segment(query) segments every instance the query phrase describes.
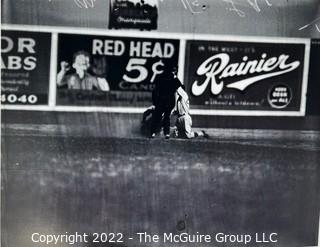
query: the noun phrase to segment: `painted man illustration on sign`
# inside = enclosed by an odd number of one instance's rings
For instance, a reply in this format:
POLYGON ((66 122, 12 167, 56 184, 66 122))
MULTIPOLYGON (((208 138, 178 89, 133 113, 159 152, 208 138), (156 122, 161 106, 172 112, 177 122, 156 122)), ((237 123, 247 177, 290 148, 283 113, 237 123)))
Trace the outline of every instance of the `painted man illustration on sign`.
POLYGON ((92 90, 96 89, 102 91, 110 91, 109 84, 105 78, 101 78, 91 74, 89 71, 90 66, 90 58, 89 54, 85 51, 79 51, 74 54, 72 68, 76 71, 70 74, 66 73, 71 69, 69 63, 65 61, 60 62, 61 69, 57 76, 57 85, 62 86, 67 85, 68 89, 92 90))

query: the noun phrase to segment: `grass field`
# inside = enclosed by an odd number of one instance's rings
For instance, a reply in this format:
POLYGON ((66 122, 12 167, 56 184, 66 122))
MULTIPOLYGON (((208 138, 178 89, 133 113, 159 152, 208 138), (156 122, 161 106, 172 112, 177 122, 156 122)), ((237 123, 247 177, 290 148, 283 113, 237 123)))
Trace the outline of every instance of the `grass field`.
MULTIPOLYGON (((128 238, 138 232, 147 232, 155 234, 188 232, 193 233, 214 234, 219 232, 230 234, 278 233, 278 242, 271 244, 203 244, 165 245, 169 246, 242 246, 257 247, 268 246, 295 247, 316 245, 317 239, 320 189, 319 185, 320 135, 317 131, 228 130, 218 129, 208 130, 212 139, 182 140, 176 139, 164 140, 163 138, 149 139, 137 136, 126 137, 94 136, 81 136, 81 131, 75 129, 71 131, 53 126, 8 125, 2 127, 2 246, 17 247, 42 246, 31 242, 31 234, 35 232, 46 234, 109 232, 121 232, 128 238)), ((140 243, 135 239, 125 241, 121 246, 165 246, 157 243, 151 244, 140 243)), ((88 244, 83 246, 116 246, 120 245, 88 244)))

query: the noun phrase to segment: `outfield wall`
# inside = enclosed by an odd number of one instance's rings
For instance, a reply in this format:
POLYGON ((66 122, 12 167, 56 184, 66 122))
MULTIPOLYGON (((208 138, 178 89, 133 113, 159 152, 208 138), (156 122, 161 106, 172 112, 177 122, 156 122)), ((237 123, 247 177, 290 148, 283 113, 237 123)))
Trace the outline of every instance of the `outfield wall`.
POLYGON ((318 129, 320 110, 319 86, 320 78, 320 44, 319 17, 320 11, 318 0, 298 1, 275 1, 269 0, 257 1, 237 0, 233 1, 189 0, 172 1, 158 0, 144 1, 156 3, 158 19, 156 25, 149 28, 156 30, 147 31, 143 28, 119 29, 111 29, 111 1, 87 0, 49 0, 15 1, 3 0, 2 5, 2 43, 1 105, 3 122, 25 122, 68 123, 74 119, 98 119, 102 126, 108 117, 120 125, 135 130, 139 125, 141 114, 151 103, 151 94, 154 79, 161 73, 161 68, 154 57, 159 57, 179 67, 178 76, 186 86, 190 100, 194 126, 198 127, 277 128, 318 129), (72 90, 57 85, 57 75, 61 68, 61 62, 67 61, 71 68, 73 54, 80 50, 86 50, 91 57, 91 73, 95 76, 107 80, 110 88, 109 92, 103 91, 72 90))
POLYGON ((151 104, 151 94, 155 80, 162 72, 162 61, 179 67, 178 76, 185 85, 190 99, 191 113, 195 115, 262 116, 305 116, 305 114, 318 114, 318 100, 314 95, 318 85, 318 67, 319 40, 302 38, 282 38, 226 36, 161 33, 147 33, 132 31, 109 31, 95 29, 40 27, 36 30, 31 26, 4 25, 2 35, 2 91, 1 95, 2 109, 15 110, 38 110, 43 111, 140 113, 151 104), (71 89, 66 86, 62 87, 57 84, 57 75, 61 67, 61 62, 66 61, 71 67, 73 55, 79 51, 86 51, 91 57, 91 74, 108 82, 110 90, 91 90, 71 89), (161 62, 157 61, 160 56, 161 62))

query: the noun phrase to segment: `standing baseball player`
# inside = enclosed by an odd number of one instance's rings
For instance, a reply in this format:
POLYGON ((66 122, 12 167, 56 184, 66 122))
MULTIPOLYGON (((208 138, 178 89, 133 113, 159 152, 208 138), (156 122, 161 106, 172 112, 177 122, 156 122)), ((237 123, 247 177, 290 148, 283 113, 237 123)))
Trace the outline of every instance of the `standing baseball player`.
POLYGON ((187 94, 184 89, 185 89, 184 85, 182 85, 177 91, 177 96, 176 109, 175 113, 177 114, 176 124, 175 122, 176 127, 175 136, 182 138, 186 138, 189 139, 203 136, 201 137, 209 138, 209 136, 204 130, 196 132, 192 131, 192 119, 189 113, 189 99, 187 94))
POLYGON ((167 62, 163 65, 163 72, 155 81, 155 87, 152 94, 153 101, 155 108, 152 120, 151 131, 151 138, 154 138, 156 135, 156 129, 161 121, 163 126, 163 131, 166 139, 170 139, 170 117, 171 113, 174 108, 175 104, 175 94, 178 88, 182 85, 180 81, 177 77, 177 69, 178 68, 167 62))

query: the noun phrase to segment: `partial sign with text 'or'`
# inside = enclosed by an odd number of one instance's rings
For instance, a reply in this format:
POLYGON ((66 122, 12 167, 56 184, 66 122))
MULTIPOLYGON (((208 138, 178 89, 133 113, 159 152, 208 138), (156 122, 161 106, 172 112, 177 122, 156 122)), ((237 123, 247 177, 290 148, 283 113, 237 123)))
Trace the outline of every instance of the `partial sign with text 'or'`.
POLYGON ((232 42, 216 41, 187 41, 187 48, 185 74, 185 80, 191 104, 197 109, 265 111, 279 111, 300 112, 302 105, 302 94, 304 81, 305 61, 306 44, 274 43, 232 42))
POLYGON ((62 105, 107 106, 148 106, 151 102, 151 93, 154 87, 154 83, 156 79, 163 71, 163 63, 168 62, 174 65, 178 65, 179 49, 179 40, 139 38, 99 36, 62 34, 59 35, 57 79, 57 104, 62 105))
POLYGON ((2 31, 1 42, 1 104, 8 104, 31 105, 48 105, 49 76, 51 43, 51 34, 47 33, 40 33, 17 31, 2 31))

